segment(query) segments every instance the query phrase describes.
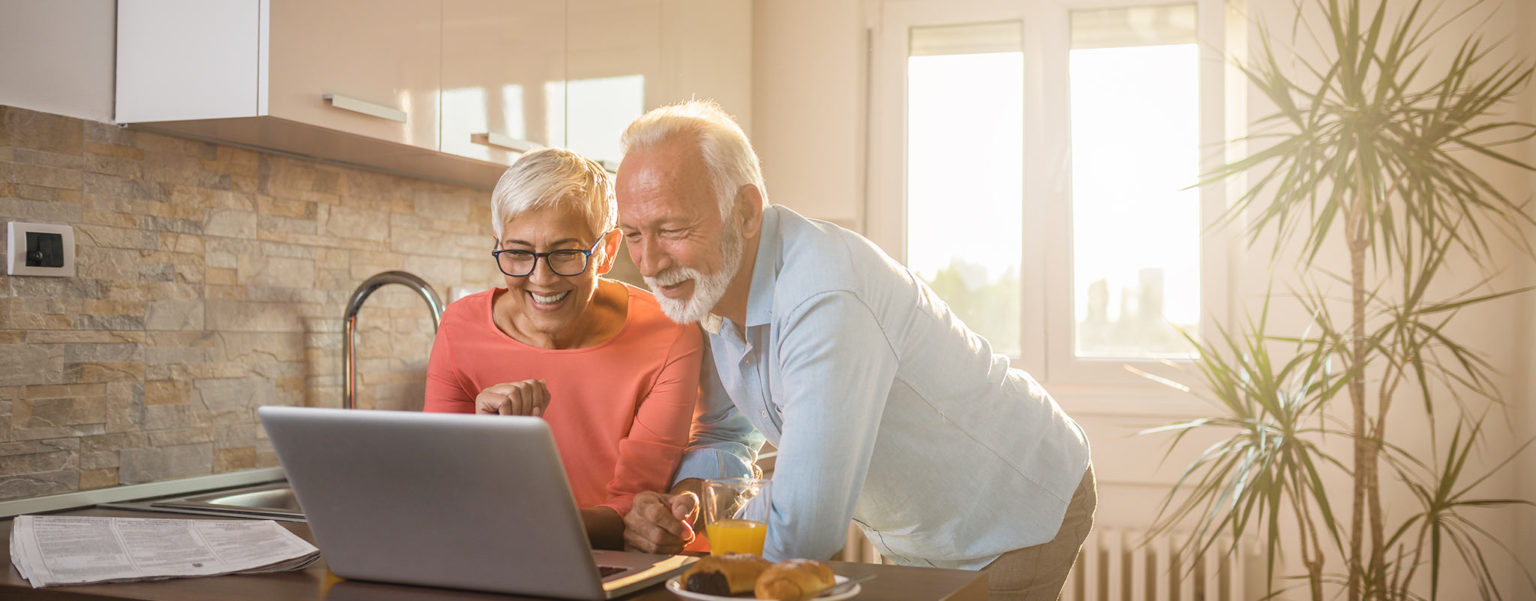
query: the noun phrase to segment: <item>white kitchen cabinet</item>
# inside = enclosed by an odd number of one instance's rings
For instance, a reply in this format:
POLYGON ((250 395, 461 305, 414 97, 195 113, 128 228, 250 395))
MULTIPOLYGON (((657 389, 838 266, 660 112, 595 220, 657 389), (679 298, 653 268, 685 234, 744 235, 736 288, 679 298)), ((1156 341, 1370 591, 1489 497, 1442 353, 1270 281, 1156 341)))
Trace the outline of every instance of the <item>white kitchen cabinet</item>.
POLYGON ((117 35, 115 120, 119 122, 141 122, 240 117, 260 114, 266 104, 261 92, 265 85, 262 28, 266 19, 257 2, 207 2, 200 0, 119 0, 117 7, 117 35))
POLYGON ((650 109, 695 97, 715 99, 746 128, 750 128, 751 52, 751 6, 749 0, 570 0, 568 76, 566 87, 566 144, 571 148, 616 167, 621 155, 619 137, 630 122, 650 109))
POLYGON ((442 45, 441 2, 423 0, 270 0, 269 71, 268 97, 270 114, 317 126, 430 149, 438 149, 438 98, 442 45))
POLYGON ((568 0, 568 68, 565 88, 566 146, 591 158, 607 162, 614 168, 621 157, 619 137, 625 127, 649 108, 663 104, 665 96, 661 88, 661 0, 568 0))
POLYGON ((662 5, 660 41, 661 45, 661 80, 658 84, 659 97, 648 108, 696 97, 713 99, 733 115, 750 136, 752 117, 752 3, 748 0, 663 0, 662 5))
POLYGON ((273 116, 307 125, 435 150, 438 146, 437 119, 441 40, 440 3, 417 0, 255 0, 208 2, 204 0, 120 0, 118 4, 118 67, 116 121, 130 123, 273 116))
POLYGON ((563 92, 566 60, 565 3, 546 0, 444 0, 441 97, 441 149, 448 153, 507 165, 529 147, 564 144, 565 128, 563 92))
POLYGON ((617 167, 620 134, 630 122, 651 108, 695 96, 714 98, 750 128, 751 8, 747 0, 164 0, 118 0, 116 121, 172 134, 282 151, 487 189, 520 152, 538 145, 565 146, 617 167))
POLYGON ((496 164, 457 157, 439 151, 439 109, 442 41, 441 0, 118 0, 115 122, 175 135, 280 151, 423 178, 488 188, 502 170, 496 164))

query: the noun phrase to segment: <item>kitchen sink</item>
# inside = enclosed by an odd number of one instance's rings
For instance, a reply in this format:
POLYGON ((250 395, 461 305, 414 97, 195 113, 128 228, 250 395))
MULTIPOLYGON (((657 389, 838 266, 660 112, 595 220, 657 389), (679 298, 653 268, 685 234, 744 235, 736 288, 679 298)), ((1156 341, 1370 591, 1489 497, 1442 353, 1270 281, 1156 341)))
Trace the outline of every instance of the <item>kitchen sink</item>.
POLYGON ((263 511, 290 514, 302 516, 302 511, 290 487, 284 483, 275 487, 252 490, 228 491, 184 498, 179 500, 155 502, 156 506, 210 508, 218 509, 229 508, 244 511, 263 511))
POLYGON ((103 505, 107 507, 149 511, 273 519, 288 521, 304 521, 303 513, 289 485, 285 481, 227 490, 156 500, 127 503, 116 503, 103 505))

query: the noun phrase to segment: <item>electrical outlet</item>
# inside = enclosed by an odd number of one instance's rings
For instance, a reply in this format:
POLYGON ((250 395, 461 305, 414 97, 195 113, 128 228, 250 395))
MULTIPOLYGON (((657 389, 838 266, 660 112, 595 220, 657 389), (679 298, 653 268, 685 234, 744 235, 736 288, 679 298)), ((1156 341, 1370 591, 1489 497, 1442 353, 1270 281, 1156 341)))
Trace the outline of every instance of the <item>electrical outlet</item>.
POLYGON ((66 225, 7 222, 7 275, 73 277, 75 273, 75 244, 72 227, 66 225))

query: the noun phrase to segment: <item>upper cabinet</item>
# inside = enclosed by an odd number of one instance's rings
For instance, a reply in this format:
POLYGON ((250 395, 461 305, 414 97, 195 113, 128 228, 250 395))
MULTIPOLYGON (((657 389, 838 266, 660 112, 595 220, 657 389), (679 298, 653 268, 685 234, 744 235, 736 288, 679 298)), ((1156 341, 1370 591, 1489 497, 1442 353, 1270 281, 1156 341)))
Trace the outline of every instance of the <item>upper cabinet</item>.
POLYGON ((444 0, 442 17, 441 150, 458 155, 507 165, 521 152, 535 146, 564 145, 564 84, 566 57, 566 8, 563 2, 544 0, 444 0))
POLYGON ((197 0, 166 0, 160 3, 141 0, 120 0, 117 4, 115 119, 119 122, 145 122, 242 117, 260 114, 265 111, 266 43, 262 27, 266 20, 266 11, 257 11, 258 2, 205 2, 197 0))
POLYGON ((649 109, 693 98, 714 98, 746 128, 750 128, 751 52, 751 5, 747 0, 569 0, 568 78, 566 82, 566 145, 616 168, 621 153, 619 138, 629 123, 649 109))
POLYGON ((269 71, 267 94, 270 114, 317 126, 360 134, 368 137, 432 149, 438 149, 438 102, 443 31, 441 27, 442 3, 432 0, 270 0, 269 71))
POLYGON ((442 32, 439 3, 419 0, 325 0, 255 0, 208 2, 204 0, 120 0, 118 4, 118 62, 116 120, 128 123, 273 116, 305 124, 433 150, 438 148, 437 113, 442 32))
POLYGON ((661 84, 661 0, 568 0, 569 19, 567 29, 570 42, 565 90, 566 120, 566 147, 616 168, 621 155, 619 138, 626 126, 647 110, 673 100, 661 84))
POLYGON ((746 126, 750 123, 750 3, 746 0, 174 0, 118 0, 116 121, 183 135, 284 151, 489 189, 518 154, 536 146, 566 146, 616 167, 620 154, 618 139, 626 125, 652 107, 693 97, 714 97, 746 126))
POLYGON ((696 97, 713 99, 736 118, 750 136, 752 116, 752 6, 748 0, 664 0, 662 4, 660 40, 660 102, 664 104, 696 97))

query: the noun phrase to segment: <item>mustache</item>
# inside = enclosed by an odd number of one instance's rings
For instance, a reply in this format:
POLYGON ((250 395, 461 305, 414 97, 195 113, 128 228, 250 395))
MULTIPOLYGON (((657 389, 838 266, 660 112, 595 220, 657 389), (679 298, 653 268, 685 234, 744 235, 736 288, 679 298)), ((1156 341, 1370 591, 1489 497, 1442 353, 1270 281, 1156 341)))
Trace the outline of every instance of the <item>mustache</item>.
POLYGON ((661 272, 652 277, 645 277, 646 282, 653 287, 662 286, 671 286, 692 279, 698 279, 701 275, 695 270, 690 268, 674 267, 674 268, 661 272))

